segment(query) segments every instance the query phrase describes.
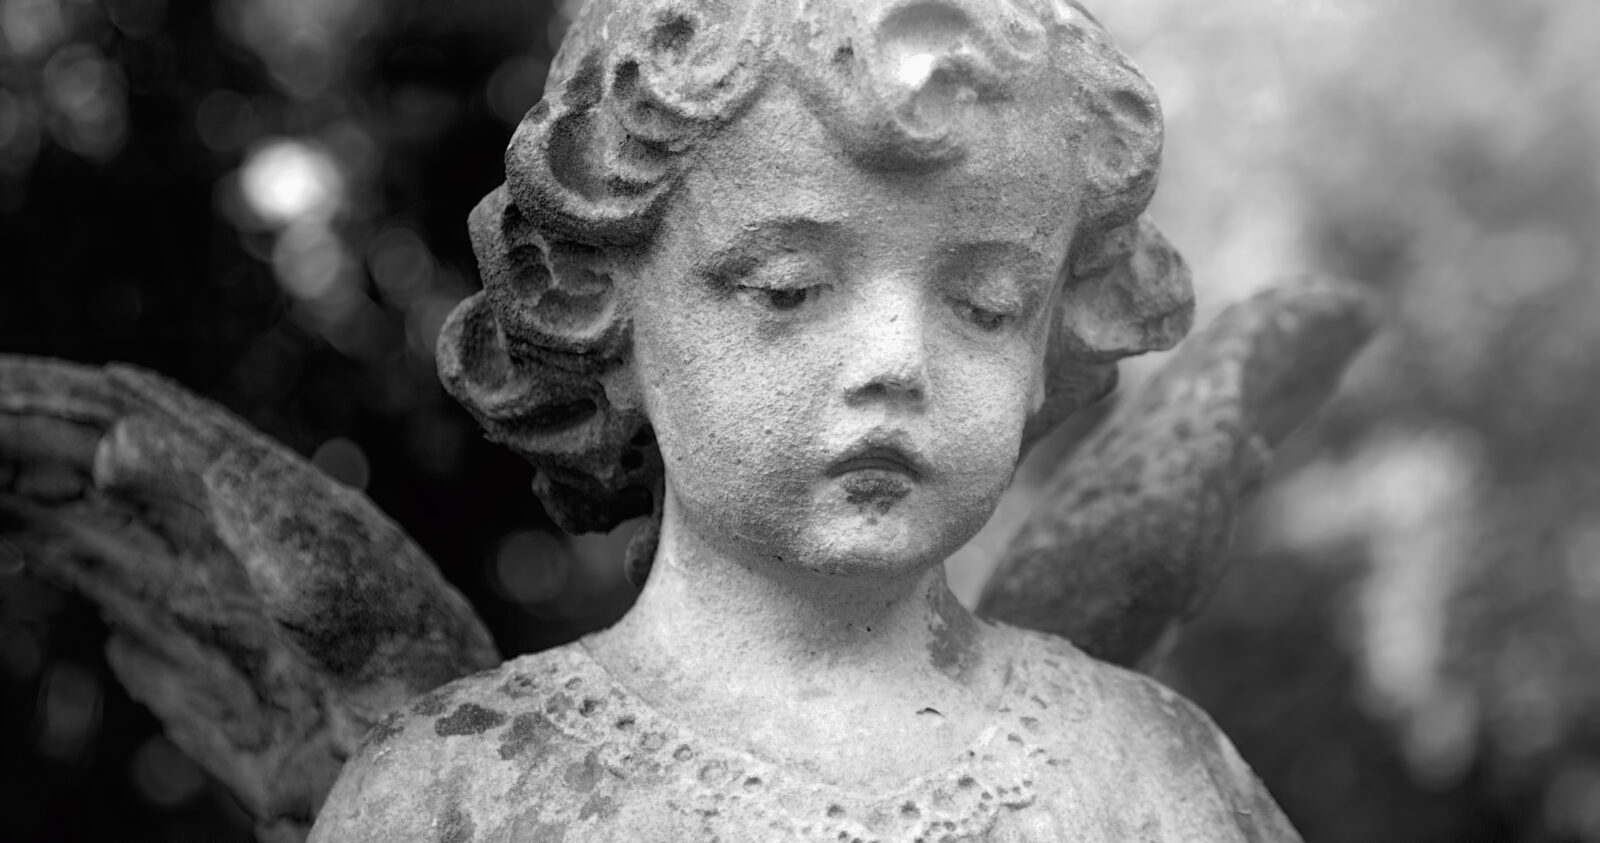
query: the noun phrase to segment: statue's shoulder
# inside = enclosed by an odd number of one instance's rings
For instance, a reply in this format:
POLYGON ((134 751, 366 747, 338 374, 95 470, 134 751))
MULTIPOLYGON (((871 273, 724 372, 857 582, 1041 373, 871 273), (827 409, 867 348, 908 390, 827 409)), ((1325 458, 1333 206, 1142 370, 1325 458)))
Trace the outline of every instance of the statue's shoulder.
POLYGON ((616 812, 617 796, 629 789, 630 760, 618 755, 617 748, 627 746, 639 721, 634 702, 577 643, 508 661, 500 667, 454 681, 391 713, 367 734, 358 753, 349 760, 317 819, 311 841, 469 841, 506 833, 516 840, 558 839, 576 824, 590 828, 581 839, 605 840, 604 821, 616 812))
POLYGON ((1200 707, 1152 677, 1092 658, 1062 638, 1014 629, 1021 687, 1016 694, 1044 712, 1039 721, 1053 723, 1039 739, 1049 756, 1078 767, 1072 788, 1100 794, 1085 801, 1121 805, 1126 814, 1118 820, 1130 836, 1151 839, 1241 840, 1298 843, 1300 838, 1261 782, 1215 722, 1200 707))
POLYGON ((1024 696, 1053 712, 1052 720, 1071 727, 1070 732, 1094 734, 1109 730, 1126 747, 1145 743, 1168 745, 1177 740, 1209 755, 1214 748, 1223 748, 1236 756, 1227 738, 1202 709, 1155 678, 1091 657, 1065 639, 1033 631, 1002 627, 1014 640, 1010 648, 1017 654, 1014 670, 1018 676, 1012 696, 1024 696))

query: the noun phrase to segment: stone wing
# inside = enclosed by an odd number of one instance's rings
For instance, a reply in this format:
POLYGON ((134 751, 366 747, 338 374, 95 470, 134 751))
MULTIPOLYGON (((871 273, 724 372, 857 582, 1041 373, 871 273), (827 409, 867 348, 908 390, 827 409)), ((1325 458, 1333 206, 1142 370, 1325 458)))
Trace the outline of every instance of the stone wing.
POLYGON ((176 744, 229 786, 258 822, 257 837, 264 841, 301 841, 341 767, 371 725, 406 700, 460 676, 494 666, 501 660, 479 618, 418 547, 361 494, 338 483, 220 408, 151 373, 116 365, 101 369, 48 360, 0 356, 0 545, 21 555, 29 572, 69 586, 95 601, 111 628, 109 663, 129 692, 156 712, 176 744))
POLYGON ((1181 623, 1196 613, 1222 575, 1227 541, 1239 506, 1259 482, 1274 447, 1334 392, 1345 366, 1371 335, 1377 320, 1371 301, 1352 283, 1316 280, 1269 290, 1220 314, 1210 326, 1190 338, 1139 394, 1128 399, 1053 472, 1037 507, 1013 538, 979 602, 979 613, 989 618, 1066 637, 1093 656, 1122 665, 1150 664, 1181 623))

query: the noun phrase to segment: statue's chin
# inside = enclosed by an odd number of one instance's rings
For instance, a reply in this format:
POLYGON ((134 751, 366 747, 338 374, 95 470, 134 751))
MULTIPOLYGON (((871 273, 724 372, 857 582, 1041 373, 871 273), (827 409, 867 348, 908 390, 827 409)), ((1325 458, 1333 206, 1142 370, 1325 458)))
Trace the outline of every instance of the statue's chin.
POLYGON ((669 475, 663 534, 667 546, 691 557, 705 552, 770 575, 816 575, 857 580, 893 580, 917 574, 943 562, 978 532, 995 509, 1000 483, 991 492, 972 484, 926 483, 897 471, 866 469, 782 490, 788 494, 763 496, 762 489, 750 488, 745 495, 726 494, 715 500, 684 499, 669 475))
POLYGON ((857 580, 893 580, 916 575, 942 563, 972 537, 986 520, 987 511, 966 517, 943 508, 936 511, 918 510, 912 496, 891 506, 818 506, 800 528, 763 547, 751 547, 765 568, 857 580))

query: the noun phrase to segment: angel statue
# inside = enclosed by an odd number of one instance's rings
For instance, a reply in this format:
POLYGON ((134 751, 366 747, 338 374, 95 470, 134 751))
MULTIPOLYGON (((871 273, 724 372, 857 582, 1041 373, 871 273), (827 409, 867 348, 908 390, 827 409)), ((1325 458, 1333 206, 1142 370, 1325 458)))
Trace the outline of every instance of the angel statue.
POLYGON ((364 499, 214 406, 147 372, 17 358, 0 360, 0 524, 37 574, 68 583, 97 602, 112 627, 109 660, 128 689, 161 717, 174 741, 234 790, 267 841, 1275 841, 1300 838, 1227 739, 1200 709, 1142 673, 1217 582, 1232 517, 1277 443, 1330 393, 1373 320, 1353 286, 1317 280, 1266 293, 1223 314, 1061 462, 971 613, 947 588, 943 562, 985 524, 1028 447, 1115 387, 1118 358, 1175 345, 1189 329, 1194 304, 1186 265, 1143 213, 1156 185, 1163 126, 1152 87, 1074 0, 588 0, 506 153, 505 180, 469 216, 485 289, 459 304, 439 338, 441 379, 489 434, 534 465, 534 492, 564 530, 591 532, 650 515, 627 554, 638 602, 616 625, 563 646, 503 661, 471 609, 404 534, 364 499))

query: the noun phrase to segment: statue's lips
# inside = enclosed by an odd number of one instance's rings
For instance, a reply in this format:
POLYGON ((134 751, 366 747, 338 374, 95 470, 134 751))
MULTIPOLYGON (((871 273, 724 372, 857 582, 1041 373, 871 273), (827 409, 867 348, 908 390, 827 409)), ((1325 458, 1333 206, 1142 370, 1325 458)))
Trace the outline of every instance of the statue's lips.
POLYGON ((912 480, 920 479, 922 473, 915 458, 894 446, 870 445, 852 452, 829 467, 825 476, 832 478, 856 472, 884 472, 900 474, 912 480))

